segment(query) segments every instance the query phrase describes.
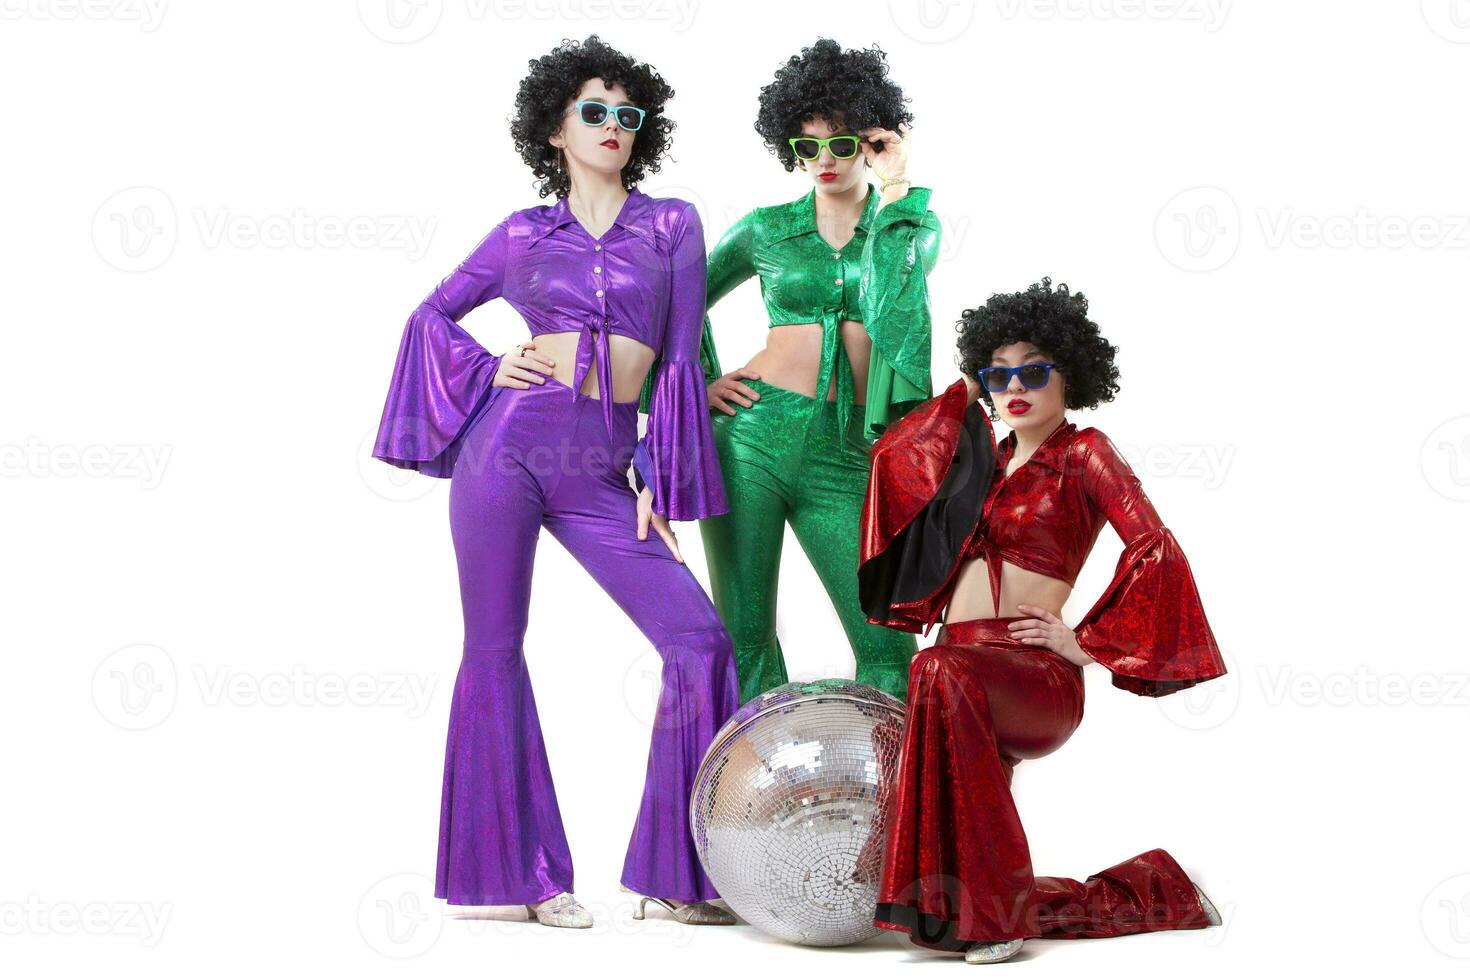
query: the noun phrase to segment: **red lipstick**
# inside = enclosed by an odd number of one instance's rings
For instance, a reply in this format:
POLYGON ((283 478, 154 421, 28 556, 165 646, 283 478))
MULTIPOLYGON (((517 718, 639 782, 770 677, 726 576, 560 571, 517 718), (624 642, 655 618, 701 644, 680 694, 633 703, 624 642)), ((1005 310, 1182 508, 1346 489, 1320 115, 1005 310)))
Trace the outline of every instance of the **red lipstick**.
POLYGON ((1022 415, 1029 411, 1030 403, 1022 399, 1013 399, 1007 403, 1007 409, 1010 414, 1015 415, 1022 415))

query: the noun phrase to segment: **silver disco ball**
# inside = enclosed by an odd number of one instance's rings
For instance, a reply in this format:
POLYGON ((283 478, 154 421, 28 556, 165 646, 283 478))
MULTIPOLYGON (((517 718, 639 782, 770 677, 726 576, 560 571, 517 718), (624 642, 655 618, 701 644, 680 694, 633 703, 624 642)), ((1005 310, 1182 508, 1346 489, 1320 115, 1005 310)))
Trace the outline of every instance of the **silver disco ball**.
POLYGON ((858 942, 880 932, 873 924, 888 806, 902 738, 905 705, 889 694, 847 679, 785 683, 745 703, 715 735, 696 777, 691 800, 691 830, 701 862, 721 897, 745 921, 778 938, 805 945, 834 946, 858 942))

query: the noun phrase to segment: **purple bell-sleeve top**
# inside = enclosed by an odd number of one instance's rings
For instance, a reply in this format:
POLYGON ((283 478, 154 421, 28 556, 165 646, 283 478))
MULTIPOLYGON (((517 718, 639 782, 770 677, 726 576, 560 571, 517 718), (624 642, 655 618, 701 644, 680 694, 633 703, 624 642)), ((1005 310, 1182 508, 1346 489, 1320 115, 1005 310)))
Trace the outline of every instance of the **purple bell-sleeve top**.
POLYGON ((713 437, 699 347, 704 315, 706 263, 702 225, 694 206, 677 198, 654 198, 633 188, 611 228, 600 238, 593 238, 571 213, 567 200, 514 212, 491 231, 472 252, 414 311, 405 327, 373 454, 386 462, 437 477, 451 477, 463 433, 503 389, 491 386, 501 358, 480 346, 456 321, 481 304, 500 296, 521 314, 533 336, 554 332, 580 333, 570 398, 587 398, 579 391, 596 353, 601 410, 610 439, 615 438, 607 334, 618 333, 642 342, 658 353, 644 437, 636 445, 633 460, 637 485, 651 489, 653 510, 669 519, 688 520, 726 513, 728 505, 713 437))

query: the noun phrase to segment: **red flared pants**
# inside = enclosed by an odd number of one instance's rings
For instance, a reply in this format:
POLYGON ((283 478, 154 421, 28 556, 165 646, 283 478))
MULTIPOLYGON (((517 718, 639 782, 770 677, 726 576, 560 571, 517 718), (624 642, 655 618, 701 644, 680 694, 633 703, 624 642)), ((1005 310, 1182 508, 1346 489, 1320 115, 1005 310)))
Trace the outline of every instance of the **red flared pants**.
POLYGON ((1083 717, 1084 686, 1081 669, 1054 652, 1013 639, 1005 624, 1026 617, 1003 617, 943 625, 935 646, 921 651, 911 663, 904 740, 892 798, 875 925, 909 933, 916 944, 957 951, 972 942, 1027 938, 1107 937, 1147 931, 1204 927, 1208 922, 1190 879, 1166 851, 1154 848, 1080 881, 1068 878, 1033 876, 1028 843, 1010 791, 1012 770, 1020 760, 1039 758, 1061 747, 1083 717))

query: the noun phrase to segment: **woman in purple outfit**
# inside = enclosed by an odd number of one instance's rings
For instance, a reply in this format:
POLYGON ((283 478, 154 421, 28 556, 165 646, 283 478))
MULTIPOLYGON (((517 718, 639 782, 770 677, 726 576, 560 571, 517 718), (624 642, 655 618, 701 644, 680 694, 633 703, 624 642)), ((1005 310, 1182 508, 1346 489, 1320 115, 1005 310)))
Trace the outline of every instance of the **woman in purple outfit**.
POLYGON ((512 133, 519 151, 556 204, 517 210, 496 226, 409 317, 373 455, 392 464, 451 479, 450 518, 461 589, 466 636, 449 719, 435 895, 457 905, 520 905, 548 925, 587 927, 592 918, 572 895, 573 873, 522 649, 537 536, 543 525, 572 553, 654 644, 664 663, 643 796, 622 872, 623 887, 642 896, 635 917, 653 900, 687 923, 732 924, 701 867, 687 827, 690 786, 709 740, 738 704, 732 643, 709 598, 683 561, 668 521, 705 518, 728 510, 698 357, 705 297, 705 255, 701 222, 692 204, 646 196, 634 186, 647 170, 656 170, 673 125, 662 113, 673 90, 652 70, 592 37, 566 42, 535 62, 520 87, 512 133), (455 321, 498 296, 522 314, 534 338, 504 356, 487 353, 455 321), (640 393, 654 358, 645 437, 636 437, 640 393), (627 483, 630 462, 635 468, 638 494, 627 483))

